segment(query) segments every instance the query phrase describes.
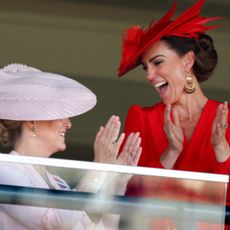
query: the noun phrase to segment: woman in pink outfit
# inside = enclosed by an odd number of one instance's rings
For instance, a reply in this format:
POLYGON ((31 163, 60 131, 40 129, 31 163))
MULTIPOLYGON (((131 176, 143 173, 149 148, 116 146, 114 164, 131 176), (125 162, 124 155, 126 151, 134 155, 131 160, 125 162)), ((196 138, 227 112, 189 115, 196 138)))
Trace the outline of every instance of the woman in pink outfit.
MULTIPOLYGON (((49 157, 56 152, 65 150, 66 146, 65 141, 65 135, 71 127, 70 117, 82 114, 93 108, 96 103, 96 96, 87 88, 76 81, 60 75, 51 73, 44 72, 29 66, 17 64, 11 64, 0 70, 0 139, 0 143, 4 145, 12 145, 13 149, 10 154, 21 156, 49 157)), ((119 219, 119 215, 107 214, 103 214, 98 223, 94 223, 84 211, 74 211, 58 209, 0 204, 0 225, 2 230, 16 229, 18 230, 67 229, 118 229, 119 219)), ((102 126, 97 133, 94 145, 95 155, 95 162, 119 164, 136 165, 139 159, 141 150, 139 133, 134 133, 130 134, 125 144, 124 151, 118 156, 118 150, 124 138, 124 134, 119 135, 121 125, 118 116, 112 116, 104 127, 102 126)), ((44 166, 1 162, 0 165, 0 184, 22 186, 39 188, 67 190, 71 189, 67 183, 59 176, 50 174, 44 166)), ((118 174, 114 177, 105 172, 87 172, 77 186, 71 190, 89 192, 96 192, 100 190, 103 183, 109 178, 109 183, 104 192, 116 195, 121 195, 125 193, 127 183, 131 177, 125 177, 118 174)))

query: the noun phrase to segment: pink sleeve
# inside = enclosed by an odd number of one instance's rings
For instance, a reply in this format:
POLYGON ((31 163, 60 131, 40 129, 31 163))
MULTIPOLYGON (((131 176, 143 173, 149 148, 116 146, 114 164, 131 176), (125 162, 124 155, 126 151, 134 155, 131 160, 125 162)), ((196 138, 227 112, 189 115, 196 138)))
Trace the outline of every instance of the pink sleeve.
MULTIPOLYGON (((90 219, 85 212, 81 211, 77 211, 58 209, 38 207, 26 206, 12 205, 0 204, 0 216, 1 218, 1 212, 7 214, 2 216, 4 216, 4 225, 15 223, 19 226, 23 226, 30 229, 37 230, 48 229, 46 230, 67 229, 71 229, 83 220, 86 222, 91 223, 90 219)), ((34 187, 28 176, 21 168, 16 166, 14 168, 12 164, 1 164, 0 169, 0 184, 16 185, 21 186, 34 187)), ((14 229, 17 229, 16 225, 14 229)))

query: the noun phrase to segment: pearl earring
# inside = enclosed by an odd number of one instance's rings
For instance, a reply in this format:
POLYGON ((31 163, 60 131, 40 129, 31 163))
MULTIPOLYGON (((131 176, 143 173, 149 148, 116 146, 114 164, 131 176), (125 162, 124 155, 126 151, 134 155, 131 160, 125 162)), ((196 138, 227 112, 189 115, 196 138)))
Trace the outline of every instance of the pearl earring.
POLYGON ((32 129, 31 127, 32 133, 32 137, 36 137, 35 130, 36 132, 36 128, 34 120, 32 123, 32 129))

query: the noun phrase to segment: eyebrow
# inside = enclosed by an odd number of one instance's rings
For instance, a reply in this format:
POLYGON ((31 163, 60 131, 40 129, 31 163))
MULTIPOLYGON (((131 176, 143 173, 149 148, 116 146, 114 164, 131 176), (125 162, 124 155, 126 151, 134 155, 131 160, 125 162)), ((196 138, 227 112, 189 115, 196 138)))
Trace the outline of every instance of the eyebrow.
MULTIPOLYGON (((153 57, 148 60, 147 62, 151 62, 155 60, 156 58, 164 56, 165 55, 157 55, 153 57)), ((141 62, 142 65, 145 65, 145 63, 141 62)))

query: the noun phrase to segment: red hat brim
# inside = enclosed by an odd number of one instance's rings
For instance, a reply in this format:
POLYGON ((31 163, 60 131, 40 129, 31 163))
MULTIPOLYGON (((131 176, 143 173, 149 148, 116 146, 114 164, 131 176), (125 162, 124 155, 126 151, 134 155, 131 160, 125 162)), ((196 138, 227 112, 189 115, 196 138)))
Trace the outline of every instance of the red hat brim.
POLYGON ((221 18, 222 17, 218 17, 206 18, 202 16, 198 16, 205 1, 206 0, 199 0, 193 5, 174 20, 171 19, 175 12, 176 8, 176 2, 172 7, 165 16, 161 18, 158 22, 153 25, 153 20, 147 29, 142 29, 138 26, 132 27, 124 31, 123 40, 122 54, 122 58, 118 72, 118 76, 120 77, 132 69, 136 67, 141 64, 141 57, 155 42, 159 41, 162 37, 173 36, 177 37, 198 38, 203 32, 219 27, 217 26, 204 26, 207 22, 221 18))

